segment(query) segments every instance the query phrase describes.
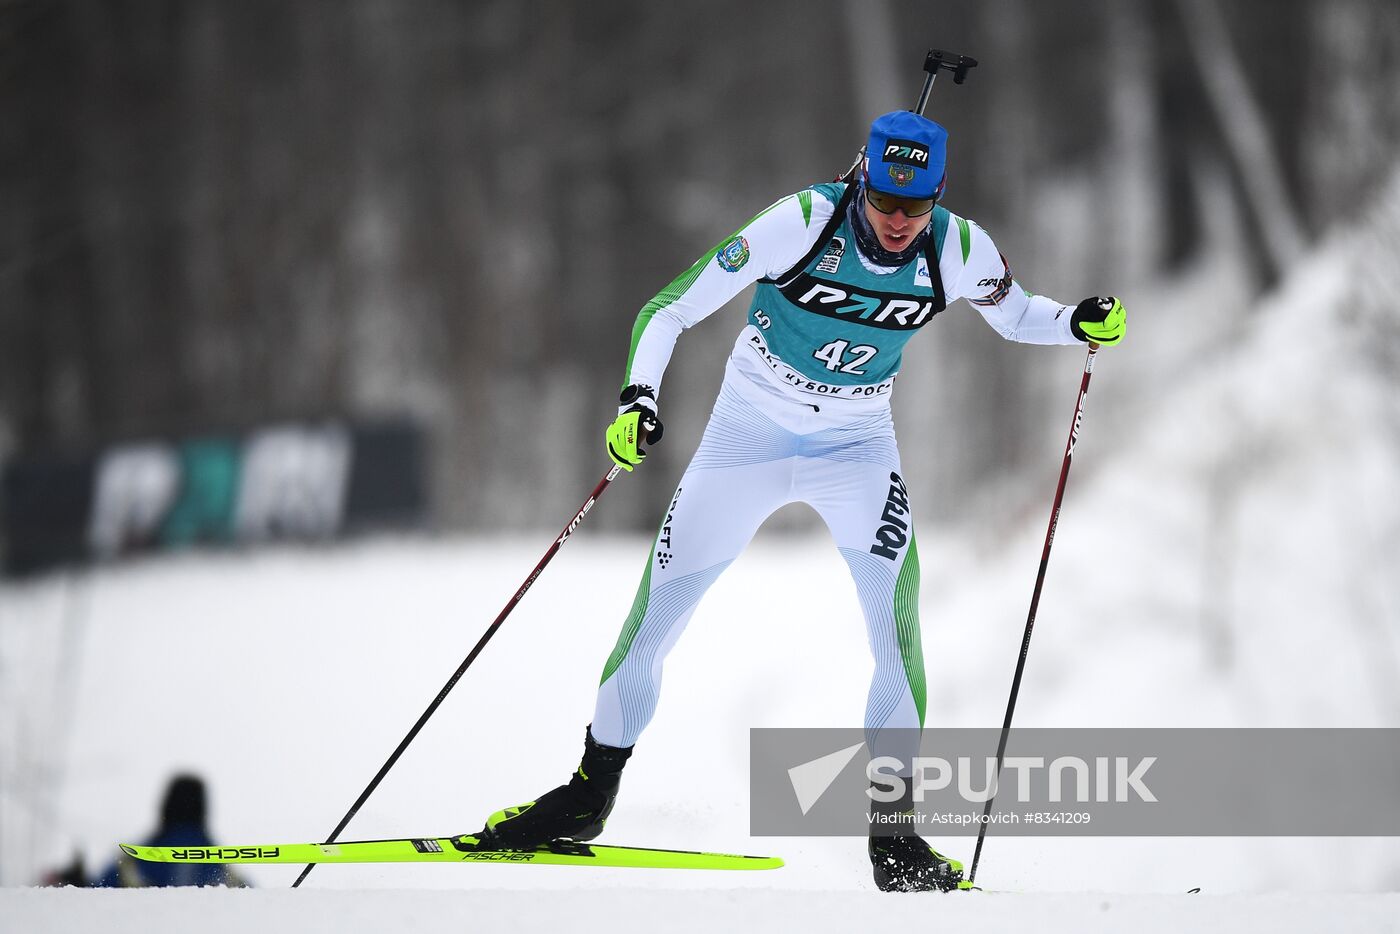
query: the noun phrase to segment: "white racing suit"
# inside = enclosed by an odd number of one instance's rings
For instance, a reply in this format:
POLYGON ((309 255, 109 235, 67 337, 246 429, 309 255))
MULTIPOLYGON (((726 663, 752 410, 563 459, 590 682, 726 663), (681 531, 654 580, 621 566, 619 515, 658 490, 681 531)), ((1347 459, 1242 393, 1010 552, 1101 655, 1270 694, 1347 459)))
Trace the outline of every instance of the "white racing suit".
POLYGON ((990 238, 975 225, 936 207, 925 249, 903 267, 880 267, 867 260, 857 246, 849 210, 859 210, 858 195, 833 182, 781 199, 699 260, 643 308, 635 325, 624 384, 650 385, 660 394, 663 373, 680 332, 715 311, 747 285, 760 282, 703 437, 670 502, 629 615, 603 673, 591 729, 598 743, 622 747, 633 745, 656 711, 664 660, 707 589, 746 546, 765 519, 785 503, 808 502, 826 522, 855 582, 875 663, 865 714, 866 733, 922 727, 925 710, 925 675, 918 614, 919 564, 909 501, 888 401, 904 343, 949 303, 965 296, 1005 338, 1034 344, 1077 343, 1069 328, 1072 308, 1020 289, 990 238))

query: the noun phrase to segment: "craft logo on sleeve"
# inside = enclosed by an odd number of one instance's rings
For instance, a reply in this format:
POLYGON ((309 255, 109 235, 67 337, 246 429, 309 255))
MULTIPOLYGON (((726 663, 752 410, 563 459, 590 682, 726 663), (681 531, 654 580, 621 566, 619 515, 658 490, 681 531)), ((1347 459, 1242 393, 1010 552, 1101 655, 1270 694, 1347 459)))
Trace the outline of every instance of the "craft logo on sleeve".
POLYGON ((716 253, 716 260, 719 266, 727 272, 736 272, 746 264, 751 256, 748 241, 741 235, 736 235, 721 246, 716 253))
POLYGON ((979 298, 968 298, 972 304, 980 306, 988 306, 999 305, 1009 293, 1014 283, 1014 278, 1004 255, 999 254, 1003 268, 1002 275, 985 277, 978 281, 977 286, 978 290, 989 290, 979 298))

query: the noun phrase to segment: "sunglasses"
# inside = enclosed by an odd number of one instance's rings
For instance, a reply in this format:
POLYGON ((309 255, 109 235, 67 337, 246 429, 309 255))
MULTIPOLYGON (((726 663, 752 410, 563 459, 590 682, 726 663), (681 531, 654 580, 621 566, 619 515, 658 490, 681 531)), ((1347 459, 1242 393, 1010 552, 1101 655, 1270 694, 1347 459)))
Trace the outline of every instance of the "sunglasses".
POLYGON ((906 215, 911 218, 922 216, 932 211, 936 198, 918 199, 906 198, 881 192, 867 187, 865 191, 866 200, 876 211, 887 215, 892 214, 898 209, 902 209, 906 215))

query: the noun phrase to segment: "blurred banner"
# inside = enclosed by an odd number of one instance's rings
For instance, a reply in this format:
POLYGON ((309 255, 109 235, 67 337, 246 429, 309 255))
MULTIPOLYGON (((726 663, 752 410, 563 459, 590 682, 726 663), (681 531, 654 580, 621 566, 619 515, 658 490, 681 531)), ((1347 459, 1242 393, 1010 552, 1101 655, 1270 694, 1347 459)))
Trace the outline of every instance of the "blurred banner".
POLYGON ((427 512, 423 432, 406 420, 355 425, 331 422, 272 425, 241 434, 222 434, 115 445, 88 455, 31 456, 6 463, 0 482, 0 524, 5 545, 3 570, 10 574, 32 573, 65 563, 107 559, 142 550, 178 548, 196 543, 255 543, 277 540, 322 540, 369 529, 422 526, 427 512))

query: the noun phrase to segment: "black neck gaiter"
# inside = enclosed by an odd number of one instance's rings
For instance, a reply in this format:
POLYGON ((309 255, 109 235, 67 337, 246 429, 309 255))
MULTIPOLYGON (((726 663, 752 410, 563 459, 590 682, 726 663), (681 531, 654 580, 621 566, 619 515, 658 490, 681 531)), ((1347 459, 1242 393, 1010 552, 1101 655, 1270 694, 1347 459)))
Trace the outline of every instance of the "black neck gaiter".
POLYGON ((864 186, 862 181, 848 207, 848 218, 855 233, 858 246, 862 253, 877 265, 888 267, 900 267, 913 261, 922 251, 933 224, 927 224, 902 252, 894 253, 882 247, 874 230, 864 212, 864 186))

